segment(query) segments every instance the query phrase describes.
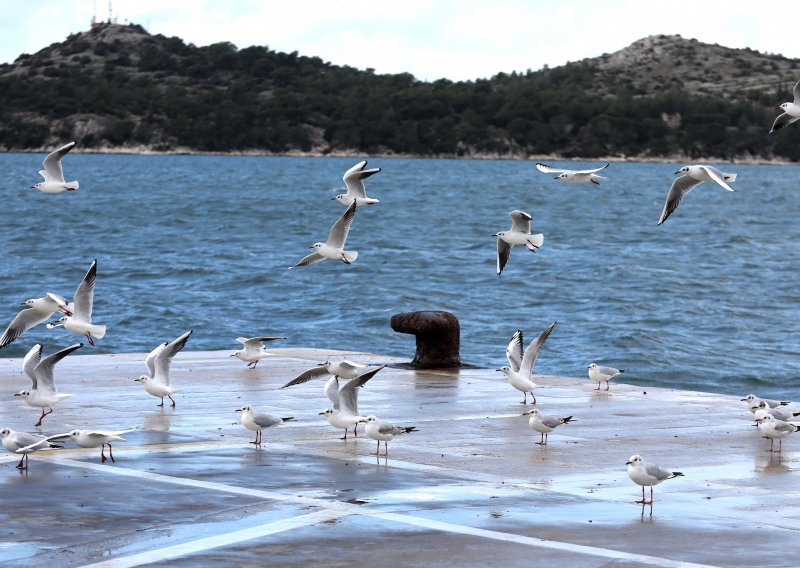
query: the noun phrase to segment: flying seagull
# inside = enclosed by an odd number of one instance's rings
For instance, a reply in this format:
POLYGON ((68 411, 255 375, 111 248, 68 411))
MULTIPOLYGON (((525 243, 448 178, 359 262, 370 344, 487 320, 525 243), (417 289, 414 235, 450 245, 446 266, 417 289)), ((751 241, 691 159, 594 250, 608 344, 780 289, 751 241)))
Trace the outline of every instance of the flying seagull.
POLYGON ((674 174, 684 174, 675 179, 672 184, 668 193, 664 207, 657 225, 661 225, 672 213, 678 206, 686 195, 694 188, 705 181, 714 181, 726 190, 733 192, 736 191, 728 184, 735 182, 737 174, 730 174, 724 173, 714 167, 705 165, 692 165, 683 167, 674 174))
POLYGON ((91 346, 95 346, 94 339, 102 339, 106 334, 106 325, 92 324, 92 316, 94 289, 97 269, 97 260, 94 260, 77 289, 74 296, 72 314, 61 317, 56 324, 48 324, 48 328, 63 327, 70 332, 86 336, 91 346))
POLYGON ((350 206, 354 201, 359 205, 371 205, 380 202, 376 199, 367 197, 363 180, 381 171, 380 168, 365 169, 368 161, 362 161, 345 172, 343 179, 347 188, 347 193, 337 195, 331 199, 335 199, 346 206, 350 206))
POLYGON ((540 163, 537 163, 536 166, 539 171, 550 174, 559 174, 553 179, 559 179, 572 184, 581 184, 591 181, 593 184, 600 185, 597 179, 607 179, 596 173, 610 166, 607 164, 599 168, 588 170, 580 170, 580 171, 557 168, 540 163))
POLYGON ((269 355, 265 348, 263 342, 285 339, 285 337, 267 336, 261 336, 250 338, 239 337, 235 340, 243 344, 243 349, 235 352, 229 356, 236 357, 242 361, 247 363, 247 366, 253 369, 257 366, 258 362, 269 355))
POLYGON ((531 235, 531 226, 532 216, 525 212, 519 210, 515 210, 508 213, 512 221, 512 225, 509 230, 496 233, 497 241, 497 272, 498 276, 501 274, 509 258, 513 246, 520 245, 525 246, 530 252, 535 253, 543 243, 544 239, 542 234, 531 235))
POLYGON ((65 191, 73 191, 78 189, 79 185, 77 181, 67 182, 65 180, 61 163, 61 159, 75 146, 75 142, 70 142, 51 153, 44 159, 43 164, 44 169, 38 172, 43 177, 45 181, 34 184, 32 188, 37 189, 45 193, 59 193, 65 191))
POLYGON ((782 103, 779 108, 781 108, 784 112, 776 118, 770 131, 771 133, 781 129, 795 122, 800 119, 800 81, 798 81, 793 88, 793 101, 782 103))
POLYGON ((4 347, 19 338, 25 332, 33 327, 42 323, 49 319, 54 313, 59 312, 68 315, 72 314, 65 299, 57 294, 47 293, 44 297, 31 299, 21 303, 23 307, 10 323, 0 339, 0 348, 4 347))
POLYGON ((345 212, 334 224, 330 231, 328 239, 326 243, 318 242, 309 247, 316 250, 299 261, 296 265, 289 267, 293 268, 305 266, 319 262, 326 259, 340 260, 346 264, 350 264, 356 260, 359 252, 353 251, 344 251, 343 248, 347 239, 350 228, 356 212, 357 202, 354 201, 345 212))

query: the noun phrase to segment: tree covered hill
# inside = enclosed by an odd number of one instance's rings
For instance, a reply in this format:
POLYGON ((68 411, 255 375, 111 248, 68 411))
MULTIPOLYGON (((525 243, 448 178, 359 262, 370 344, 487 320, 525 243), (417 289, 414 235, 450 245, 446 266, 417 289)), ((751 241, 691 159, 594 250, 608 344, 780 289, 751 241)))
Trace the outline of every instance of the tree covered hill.
POLYGON ((139 25, 103 24, 29 55, 23 54, 12 64, 0 65, 0 149, 49 149, 67 140, 76 140, 81 148, 171 151, 340 152, 450 156, 480 155, 518 157, 549 155, 590 158, 609 156, 651 158, 682 156, 693 158, 800 160, 800 125, 768 135, 780 103, 791 99, 791 89, 800 76, 800 61, 749 50, 737 50, 672 36, 647 37, 618 52, 554 68, 464 82, 416 80, 411 74, 383 74, 327 63, 318 58, 254 47, 240 49, 228 42, 198 48, 177 38, 149 34, 139 25))

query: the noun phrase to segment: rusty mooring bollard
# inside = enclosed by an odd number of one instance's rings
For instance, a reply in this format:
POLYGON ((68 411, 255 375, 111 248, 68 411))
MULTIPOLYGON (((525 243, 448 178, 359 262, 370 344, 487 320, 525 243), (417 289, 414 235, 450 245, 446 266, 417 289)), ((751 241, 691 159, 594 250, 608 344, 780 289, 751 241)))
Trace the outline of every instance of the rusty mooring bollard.
POLYGON ((460 327, 458 319, 452 313, 441 311, 418 311, 394 314, 391 319, 391 326, 394 331, 402 333, 413 334, 416 338, 416 352, 413 360, 409 365, 420 368, 452 368, 461 366, 459 351, 460 347, 460 327))

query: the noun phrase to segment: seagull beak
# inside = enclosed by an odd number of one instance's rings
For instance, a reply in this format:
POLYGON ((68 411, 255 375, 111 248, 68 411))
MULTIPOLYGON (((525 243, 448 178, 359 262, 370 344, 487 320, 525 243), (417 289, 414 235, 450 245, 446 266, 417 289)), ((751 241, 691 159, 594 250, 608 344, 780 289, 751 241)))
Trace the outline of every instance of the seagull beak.
POLYGON ((559 176, 557 176, 552 179, 559 179, 559 176))
POLYGON ((323 415, 326 413, 324 412, 319 412, 318 415, 323 415))
POLYGON ((314 249, 316 247, 313 246, 311 246, 307 248, 311 249, 314 249))
POLYGON ((30 188, 35 189, 35 186, 30 186, 30 188))
POLYGON ((20 393, 16 393, 12 396, 21 396, 20 393))
POLYGON ((633 462, 629 461, 625 463, 627 464, 625 465, 628 465, 633 464, 631 463, 633 462))
POLYGON ((747 399, 745 398, 741 399, 739 400, 741 401, 747 401, 747 399))
POLYGON ((242 410, 241 408, 237 408, 236 410, 235 408, 235 412, 241 412, 242 410))
POLYGON ((336 200, 337 199, 335 195, 334 197, 331 198, 331 200, 336 200))
POLYGON ((676 175, 682 173, 680 170, 673 173, 676 175))
POLYGON ((367 421, 367 419, 363 417, 362 417, 357 421, 360 423, 366 423, 367 421))
POLYGON ((502 369, 498 369, 500 368, 496 369, 495 370, 495 371, 500 372, 502 372, 502 369))

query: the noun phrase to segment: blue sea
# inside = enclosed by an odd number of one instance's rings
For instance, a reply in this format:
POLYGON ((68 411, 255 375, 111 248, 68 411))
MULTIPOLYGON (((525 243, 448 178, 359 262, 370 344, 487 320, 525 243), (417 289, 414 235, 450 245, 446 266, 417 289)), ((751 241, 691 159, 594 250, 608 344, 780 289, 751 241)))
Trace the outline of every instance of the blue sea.
MULTIPOLYGON (((505 362, 505 347, 516 328, 531 339, 555 319, 558 325, 538 359, 535 372, 582 377, 591 361, 627 369, 626 380, 637 384, 800 399, 800 245, 800 166, 716 165, 739 176, 733 194, 707 183, 692 191, 662 227, 655 226, 678 163, 612 163, 601 186, 564 184, 538 172, 530 161, 365 158, 384 170, 366 181, 368 194, 382 203, 358 209, 347 245, 361 254, 352 266, 332 261, 289 271, 314 242, 326 240, 330 227, 346 208, 332 200, 344 171, 361 158, 112 155, 70 154, 63 161, 67 180, 79 179, 79 191, 47 196, 32 189, 43 154, 0 154, 4 206, 0 212, 3 257, 0 266, 0 326, 17 314, 19 302, 51 291, 70 297, 93 259, 99 259, 93 321, 108 324, 109 332, 92 352, 144 352, 190 328, 194 330, 188 349, 237 349, 236 337, 266 334, 288 337, 272 346, 356 350, 412 358, 415 338, 392 332, 388 321, 393 313, 423 309, 452 311, 461 322, 463 362, 494 369, 505 362), (501 278, 495 274, 495 232, 509 228, 508 212, 515 208, 532 213, 534 232, 545 233, 544 245, 536 256, 516 247, 501 278)), ((39 325, 0 353, 4 356, 22 356, 34 342, 44 342, 47 352, 73 343, 78 337, 39 325)), ((600 164, 552 162, 575 170, 600 164)))

